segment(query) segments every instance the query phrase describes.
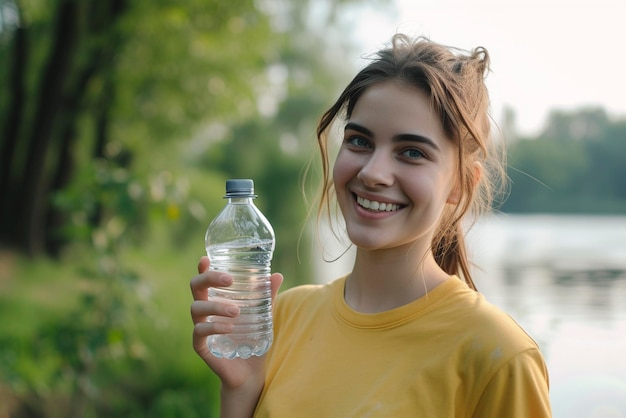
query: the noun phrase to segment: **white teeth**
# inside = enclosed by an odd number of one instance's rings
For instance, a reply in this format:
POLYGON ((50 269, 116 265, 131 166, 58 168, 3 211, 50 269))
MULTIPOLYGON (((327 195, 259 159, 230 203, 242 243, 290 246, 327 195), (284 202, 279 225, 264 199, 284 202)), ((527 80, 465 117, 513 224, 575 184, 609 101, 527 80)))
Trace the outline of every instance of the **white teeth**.
POLYGON ((384 211, 388 212, 393 211, 399 209, 399 205, 390 203, 383 203, 375 201, 371 201, 367 199, 357 196, 357 201, 359 205, 367 209, 375 211, 384 211))

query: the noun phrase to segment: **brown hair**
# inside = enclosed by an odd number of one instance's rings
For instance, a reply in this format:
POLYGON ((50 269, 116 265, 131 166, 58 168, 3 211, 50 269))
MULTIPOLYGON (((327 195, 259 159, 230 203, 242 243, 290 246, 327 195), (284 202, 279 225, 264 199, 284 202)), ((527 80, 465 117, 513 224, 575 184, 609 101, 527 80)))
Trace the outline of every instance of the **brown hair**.
POLYGON ((444 132, 458 147, 458 169, 457 186, 461 190, 459 203, 445 210, 433 238, 432 249, 436 261, 445 272, 462 277, 472 289, 476 289, 471 277, 470 266, 465 247, 465 239, 462 221, 467 213, 477 216, 490 209, 497 185, 504 185, 503 158, 495 158, 496 147, 490 137, 489 99, 484 79, 489 69, 489 54, 482 46, 468 52, 444 46, 423 38, 412 39, 402 34, 395 34, 390 47, 379 51, 369 65, 360 71, 344 90, 336 101, 323 115, 318 125, 317 134, 322 159, 323 177, 323 186, 318 215, 326 210, 330 213, 330 196, 333 189, 328 152, 329 128, 340 114, 349 119, 356 103, 365 90, 375 84, 389 80, 398 80, 421 89, 430 97, 432 107, 441 120, 444 132))

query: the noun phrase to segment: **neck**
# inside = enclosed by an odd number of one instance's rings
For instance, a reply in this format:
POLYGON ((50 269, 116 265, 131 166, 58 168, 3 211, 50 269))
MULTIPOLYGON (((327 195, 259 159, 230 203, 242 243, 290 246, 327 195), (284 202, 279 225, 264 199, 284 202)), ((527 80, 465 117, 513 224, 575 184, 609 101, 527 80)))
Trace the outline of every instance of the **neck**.
POLYGON ((346 283, 344 296, 347 304, 354 310, 365 313, 375 313, 393 309, 411 302, 423 296, 449 277, 436 263, 430 250, 419 251, 403 248, 398 249, 369 251, 358 248, 353 270, 346 283))

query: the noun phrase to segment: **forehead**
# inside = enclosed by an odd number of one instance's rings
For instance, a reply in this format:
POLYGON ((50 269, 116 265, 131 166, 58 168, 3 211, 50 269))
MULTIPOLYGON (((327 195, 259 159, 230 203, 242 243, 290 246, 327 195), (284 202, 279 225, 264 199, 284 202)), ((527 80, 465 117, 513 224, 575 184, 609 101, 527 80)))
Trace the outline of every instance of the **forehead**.
POLYGON ((423 135, 437 141, 447 141, 439 115, 433 109, 430 98, 423 90, 399 81, 387 81, 370 86, 364 91, 356 102, 349 120, 367 127, 378 135, 394 135, 408 133, 423 135))

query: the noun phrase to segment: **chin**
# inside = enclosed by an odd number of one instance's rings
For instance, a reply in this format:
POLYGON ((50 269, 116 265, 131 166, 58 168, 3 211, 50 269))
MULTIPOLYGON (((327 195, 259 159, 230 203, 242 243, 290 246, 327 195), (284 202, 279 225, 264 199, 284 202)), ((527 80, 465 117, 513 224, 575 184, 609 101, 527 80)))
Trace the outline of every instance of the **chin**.
POLYGON ((354 246, 360 249, 371 251, 375 250, 391 248, 387 243, 382 241, 380 236, 372 236, 372 234, 366 234, 367 236, 362 235, 364 234, 355 234, 348 232, 349 237, 354 246))

